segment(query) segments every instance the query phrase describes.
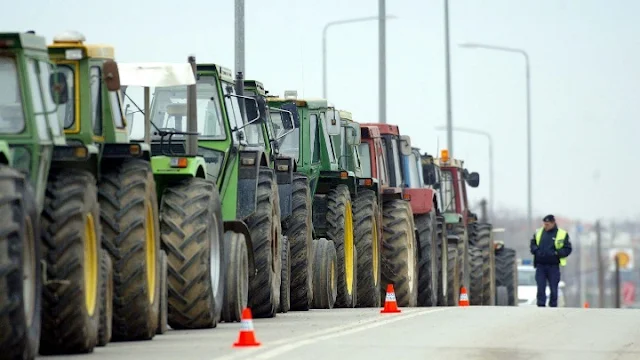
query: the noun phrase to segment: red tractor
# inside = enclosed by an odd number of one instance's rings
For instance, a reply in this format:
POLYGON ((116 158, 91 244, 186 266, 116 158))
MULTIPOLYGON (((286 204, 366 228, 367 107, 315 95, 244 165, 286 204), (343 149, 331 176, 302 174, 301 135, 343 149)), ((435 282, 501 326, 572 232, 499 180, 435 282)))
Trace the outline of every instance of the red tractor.
MULTIPOLYGON (((457 238, 458 263, 456 280, 468 290, 470 305, 495 305, 495 280, 494 257, 492 234, 492 225, 488 223, 479 223, 477 216, 469 210, 467 196, 467 185, 476 188, 479 184, 479 174, 475 172, 470 173, 464 167, 464 161, 450 158, 447 150, 442 150, 440 158, 432 160, 433 166, 423 166, 423 176, 427 185, 431 182, 439 188, 442 205, 442 214, 445 220, 449 239, 457 238)), ((429 159, 430 155, 424 154, 422 159, 429 159)), ((454 289, 458 287, 457 283, 454 289)))
POLYGON ((383 233, 381 246, 382 276, 383 291, 388 283, 394 284, 398 305, 403 306, 432 306, 436 304, 438 283, 437 238, 437 202, 434 190, 423 188, 408 188, 403 169, 403 157, 413 155, 409 137, 400 135, 398 127, 394 125, 371 123, 361 124, 361 133, 362 143, 360 147, 361 163, 369 163, 371 177, 376 179, 379 199, 382 204, 382 215, 383 233))

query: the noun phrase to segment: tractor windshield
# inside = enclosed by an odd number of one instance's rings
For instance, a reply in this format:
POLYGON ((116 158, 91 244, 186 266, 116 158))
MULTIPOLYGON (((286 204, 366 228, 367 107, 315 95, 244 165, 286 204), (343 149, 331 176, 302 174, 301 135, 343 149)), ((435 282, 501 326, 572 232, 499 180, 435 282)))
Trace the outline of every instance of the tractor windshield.
POLYGON ((372 177, 371 160, 369 144, 367 143, 362 143, 359 145, 360 161, 361 169, 363 177, 372 177))
POLYGON ((19 133, 24 129, 25 123, 20 92, 20 85, 18 79, 18 75, 16 63, 14 58, 1 56, 0 59, 0 87, 3 91, 0 91, 0 133, 7 134, 14 134, 19 133))
POLYGON ((441 197, 445 205, 444 212, 457 212, 456 208, 455 195, 455 190, 452 172, 448 170, 443 169, 441 172, 441 197))
MULTIPOLYGON (((151 112, 154 125, 163 130, 187 131, 187 86, 175 86, 171 87, 156 88, 151 112)), ((199 137, 204 137, 216 140, 222 140, 226 139, 224 124, 222 120, 221 112, 218 93, 216 86, 208 82, 202 82, 198 81, 197 88, 197 117, 199 137)))
POLYGON ((420 172, 418 170, 418 166, 421 166, 420 160, 417 158, 415 153, 413 153, 407 156, 406 155, 406 160, 405 164, 406 168, 406 175, 408 184, 407 185, 411 188, 421 188, 422 184, 420 176, 420 172))

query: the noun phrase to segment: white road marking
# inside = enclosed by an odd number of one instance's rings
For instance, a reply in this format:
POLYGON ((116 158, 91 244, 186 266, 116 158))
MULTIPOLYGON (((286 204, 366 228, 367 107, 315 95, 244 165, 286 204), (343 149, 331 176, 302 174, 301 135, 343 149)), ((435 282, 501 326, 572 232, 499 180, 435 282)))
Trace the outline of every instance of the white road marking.
POLYGON ((431 308, 420 310, 415 310, 403 309, 405 313, 391 317, 384 317, 382 316, 367 320, 339 326, 296 337, 288 338, 276 341, 259 348, 238 349, 238 352, 220 357, 214 359, 219 360, 229 360, 245 358, 258 359, 271 359, 303 346, 345 335, 356 333, 411 318, 431 313, 454 309, 457 307, 444 307, 435 309, 431 308))

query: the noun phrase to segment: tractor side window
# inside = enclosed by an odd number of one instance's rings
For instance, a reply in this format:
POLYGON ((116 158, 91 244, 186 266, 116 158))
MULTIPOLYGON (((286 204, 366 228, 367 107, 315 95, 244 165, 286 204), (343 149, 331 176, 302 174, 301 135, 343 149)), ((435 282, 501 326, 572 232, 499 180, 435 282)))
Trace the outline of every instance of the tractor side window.
POLYGON ((109 91, 108 93, 110 104, 113 121, 116 128, 121 129, 125 127, 124 122, 122 116, 121 100, 118 91, 109 91))
POLYGON ((0 89, 3 91, 0 91, 0 133, 7 134, 16 134, 22 132, 25 127, 25 120, 23 110, 17 65, 14 58, 2 56, 0 56, 0 89))
POLYGON ((42 92, 40 84, 40 71, 37 60, 29 59, 27 65, 29 84, 32 99, 35 118, 35 122, 38 134, 41 139, 45 140, 49 139, 48 127, 43 102, 42 92))
POLYGON ((48 85, 50 80, 50 75, 52 71, 52 65, 44 61, 39 61, 40 71, 40 80, 44 103, 45 109, 47 116, 49 126, 53 135, 58 136, 62 136, 61 124, 56 112, 57 106, 54 101, 53 95, 48 85))
POLYGON ((102 135, 102 118, 101 75, 101 69, 97 66, 92 66, 90 69, 90 81, 91 99, 92 121, 93 131, 95 135, 102 135))
POLYGON ((420 177, 417 166, 418 162, 414 153, 413 153, 408 156, 408 163, 407 161, 409 179, 407 179, 409 187, 414 188, 418 188, 422 187, 422 183, 420 177))
MULTIPOLYGON (((320 125, 322 126, 325 142, 327 148, 329 159, 331 163, 335 163, 336 161, 336 155, 333 140, 331 136, 329 136, 327 130, 325 113, 321 111, 320 116, 320 125)), ((319 137, 318 140, 318 148, 320 147, 319 144, 319 137)))
POLYGON ((462 177, 461 171, 457 171, 457 176, 458 180, 457 182, 458 188, 458 192, 460 199, 460 209, 463 214, 466 209, 465 204, 465 199, 466 197, 464 191, 464 180, 462 177))
MULTIPOLYGON (((236 97, 230 96, 225 96, 225 101, 226 111, 231 125, 231 129, 238 128, 244 124, 241 111, 236 97)), ((231 85, 223 83, 223 87, 226 95, 230 95, 234 94, 234 89, 231 85)), ((236 131, 236 134, 242 133, 248 135, 248 129, 244 128, 244 129, 236 131)), ((248 141, 250 139, 244 138, 248 141)))
POLYGON ((363 177, 373 177, 372 173, 371 164, 371 156, 370 152, 369 143, 361 143, 359 146, 360 164, 363 177))
POLYGON ((66 78, 68 93, 68 100, 65 104, 58 106, 58 115, 63 121, 64 129, 69 129, 74 125, 75 121, 75 85, 76 87, 74 70, 70 66, 66 65, 58 65, 57 71, 63 73, 66 78))
POLYGON ((445 204, 444 211, 447 212, 457 212, 456 208, 455 197, 455 191, 453 177, 451 171, 443 170, 441 173, 441 193, 444 206, 445 204))
POLYGON ((318 118, 316 114, 310 114, 310 143, 311 163, 318 163, 320 160, 320 152, 318 128, 318 118))
POLYGON ((384 141, 380 141, 381 147, 378 148, 377 161, 377 167, 381 182, 381 184, 389 184, 388 179, 386 171, 387 167, 387 163, 385 155, 387 154, 386 150, 386 146, 384 141))
POLYGON ((394 179, 394 184, 391 186, 398 187, 403 186, 402 181, 401 164, 399 151, 398 148, 399 144, 398 144, 396 139, 392 139, 391 141, 393 161, 394 179))

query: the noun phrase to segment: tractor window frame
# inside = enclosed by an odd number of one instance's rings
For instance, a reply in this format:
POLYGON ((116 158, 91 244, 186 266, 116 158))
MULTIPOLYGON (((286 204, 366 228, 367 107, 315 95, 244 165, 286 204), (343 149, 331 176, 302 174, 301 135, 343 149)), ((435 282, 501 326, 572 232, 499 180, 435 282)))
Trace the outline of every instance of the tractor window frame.
MULTIPOLYGON (((18 125, 13 122, 10 128, 4 129, 4 127, 0 133, 5 134, 19 134, 25 131, 26 127, 25 104, 25 100, 23 96, 23 91, 22 84, 20 81, 19 65, 15 56, 2 54, 0 57, 0 65, 6 65, 7 67, 11 67, 7 73, 12 77, 9 82, 3 80, 2 85, 7 87, 10 92, 15 91, 16 100, 20 106, 20 117, 18 125), (16 86, 12 89, 10 89, 12 84, 16 86), (2 63, 6 61, 6 64, 2 63)), ((8 91, 3 93, 8 94, 8 91)))
POLYGON ((39 60, 32 58, 27 58, 27 74, 29 85, 29 89, 32 96, 32 102, 34 114, 36 130, 40 139, 45 141, 50 140, 48 125, 43 96, 39 64, 39 60))

